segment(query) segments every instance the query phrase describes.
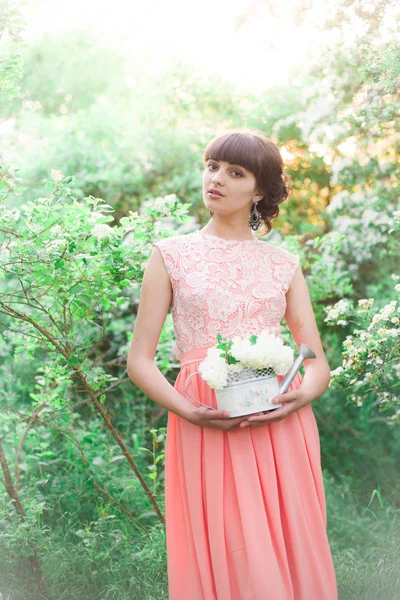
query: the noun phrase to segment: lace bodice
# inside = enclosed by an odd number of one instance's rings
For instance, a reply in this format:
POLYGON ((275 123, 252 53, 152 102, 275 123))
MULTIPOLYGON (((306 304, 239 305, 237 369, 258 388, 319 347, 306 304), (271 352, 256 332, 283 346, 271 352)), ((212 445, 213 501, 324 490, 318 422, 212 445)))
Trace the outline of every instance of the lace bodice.
POLYGON ((227 338, 257 334, 267 327, 278 335, 283 328, 280 324, 286 309, 286 295, 300 258, 286 250, 256 239, 239 241, 222 239, 199 230, 192 233, 161 240, 152 244, 159 248, 171 281, 173 294, 171 306, 175 337, 174 355, 178 360, 182 353, 201 347, 208 347, 215 344, 218 333, 227 338))

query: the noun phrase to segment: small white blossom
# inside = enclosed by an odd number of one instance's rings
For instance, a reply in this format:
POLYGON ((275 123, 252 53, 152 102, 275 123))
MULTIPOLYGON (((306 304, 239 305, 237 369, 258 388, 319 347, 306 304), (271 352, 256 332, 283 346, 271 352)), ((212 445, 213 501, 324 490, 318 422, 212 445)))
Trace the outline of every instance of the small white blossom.
POLYGON ((110 237, 114 233, 112 228, 106 224, 102 224, 100 223, 94 226, 92 230, 92 235, 93 235, 99 239, 104 239, 102 238, 110 237))
POLYGON ((232 373, 241 372, 243 369, 244 368, 242 364, 238 363, 234 363, 236 364, 229 364, 228 367, 228 371, 232 373))
POLYGON ((325 322, 337 320, 341 316, 346 314, 351 307, 349 300, 345 299, 340 299, 335 305, 326 307, 324 311, 328 313, 325 319, 325 322))
POLYGON ((55 238, 46 244, 47 248, 50 249, 58 249, 65 244, 66 240, 58 238, 55 238))
POLYGON ((358 306, 362 309, 367 310, 371 307, 374 302, 374 298, 370 298, 368 299, 362 299, 358 300, 358 306))
POLYGON ((51 177, 53 180, 58 182, 62 180, 63 176, 63 172, 62 174, 61 170, 56 170, 52 169, 51 172, 51 177))
POLYGON ((340 366, 335 369, 331 371, 331 377, 335 377, 340 375, 343 371, 343 366, 340 366))
POLYGON ((359 334, 360 339, 363 341, 372 337, 371 333, 365 331, 361 331, 359 334))

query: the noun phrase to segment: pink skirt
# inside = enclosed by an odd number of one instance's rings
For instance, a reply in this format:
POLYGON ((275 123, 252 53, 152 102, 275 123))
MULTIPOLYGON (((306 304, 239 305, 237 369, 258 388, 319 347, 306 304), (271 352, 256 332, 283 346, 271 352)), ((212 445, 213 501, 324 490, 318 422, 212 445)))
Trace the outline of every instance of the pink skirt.
MULTIPOLYGON (((194 425, 172 413, 168 417, 165 482, 168 575, 170 600, 337 600, 336 579, 326 531, 326 508, 320 460, 319 434, 311 405, 307 405, 281 421, 255 428, 249 427, 226 432, 194 425)), ((207 348, 200 348, 181 355, 181 368, 174 387, 185 396, 185 381, 188 376, 198 370, 198 365, 206 356, 207 348)), ((209 405, 216 407, 215 393, 197 374, 189 381, 191 395, 209 405)), ((296 389, 302 381, 298 373, 289 389, 296 389)))

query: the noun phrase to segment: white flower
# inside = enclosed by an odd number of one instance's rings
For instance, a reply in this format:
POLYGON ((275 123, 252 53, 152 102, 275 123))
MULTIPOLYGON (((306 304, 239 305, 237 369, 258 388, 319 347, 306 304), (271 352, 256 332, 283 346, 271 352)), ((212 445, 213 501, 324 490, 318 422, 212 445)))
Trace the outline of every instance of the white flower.
POLYGON ((65 239, 56 238, 50 241, 46 244, 48 249, 54 249, 52 248, 58 249, 63 245, 67 242, 66 241, 65 239))
POLYGON ((108 237, 110 237, 114 233, 112 228, 106 224, 103 224, 99 223, 94 226, 92 230, 92 235, 96 236, 98 239, 102 239, 108 237))
POLYGON ((370 308, 374 302, 374 298, 370 298, 368 299, 362 299, 358 300, 358 306, 362 309, 366 310, 370 308))
POLYGON ((276 374, 281 375, 285 375, 292 365, 294 356, 293 349, 285 346, 281 348, 280 354, 276 356, 273 367, 276 374))
POLYGON ((62 180, 63 176, 63 172, 62 174, 61 170, 56 170, 52 169, 51 172, 51 177, 53 180, 58 182, 62 180))
POLYGON ((236 363, 234 364, 229 364, 228 367, 228 372, 233 373, 242 371, 244 367, 243 366, 241 363, 236 363))
POLYGON ((340 316, 346 314, 351 307, 350 301, 346 299, 340 299, 335 305, 326 307, 325 311, 327 315, 324 320, 326 322, 336 320, 340 316))
POLYGON ((394 288, 396 292, 397 291, 400 292, 400 284, 396 284, 394 288))
POLYGON ((290 367, 293 361, 293 352, 291 348, 284 346, 281 338, 271 334, 268 330, 263 330, 257 337, 256 344, 251 344, 249 339, 234 338, 231 349, 231 354, 246 367, 257 369, 271 368, 278 374, 285 374, 290 367))
POLYGON ((228 366, 224 358, 220 356, 221 350, 214 347, 208 349, 206 359, 200 363, 199 370, 201 377, 207 382, 209 386, 215 389, 220 389, 226 386, 228 381, 228 366))
POLYGON ((235 359, 240 361, 245 367, 249 367, 250 365, 252 354, 252 345, 249 339, 242 339, 237 336, 231 341, 233 341, 230 352, 235 359))
POLYGON ((224 360, 220 363, 221 364, 217 363, 213 365, 208 364, 204 364, 205 361, 199 365, 199 371, 202 377, 208 384, 211 388, 218 389, 222 389, 227 385, 228 381, 228 373, 227 366, 224 360))
POLYGON ((335 369, 331 371, 331 377, 339 376, 343 371, 343 366, 340 366, 335 369))

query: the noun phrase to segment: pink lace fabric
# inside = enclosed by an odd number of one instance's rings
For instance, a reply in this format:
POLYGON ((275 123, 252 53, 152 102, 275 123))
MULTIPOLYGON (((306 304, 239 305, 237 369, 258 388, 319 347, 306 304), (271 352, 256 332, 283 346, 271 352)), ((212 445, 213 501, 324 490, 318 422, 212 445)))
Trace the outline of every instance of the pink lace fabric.
POLYGON ((197 348, 214 346, 217 334, 229 339, 236 335, 243 337, 260 333, 262 329, 268 328, 278 335, 284 329, 280 324, 286 309, 286 294, 299 263, 299 257, 282 248, 277 247, 260 240, 229 241, 198 230, 192 233, 161 240, 152 244, 160 249, 171 282, 173 294, 171 306, 175 338, 174 355, 178 360, 183 353, 197 348))

